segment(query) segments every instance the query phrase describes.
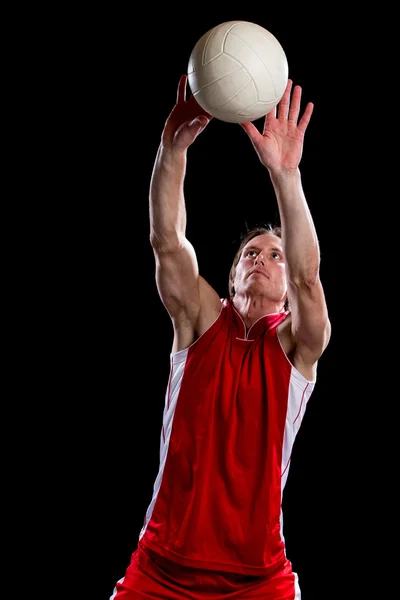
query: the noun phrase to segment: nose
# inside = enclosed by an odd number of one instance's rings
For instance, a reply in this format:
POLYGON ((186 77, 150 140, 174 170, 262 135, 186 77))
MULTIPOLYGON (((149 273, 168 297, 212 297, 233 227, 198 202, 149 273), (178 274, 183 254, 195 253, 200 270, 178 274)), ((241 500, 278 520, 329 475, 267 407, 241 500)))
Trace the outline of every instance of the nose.
POLYGON ((266 264, 264 262, 264 257, 262 252, 260 252, 255 259, 255 264, 257 264, 261 263, 262 265, 266 264))

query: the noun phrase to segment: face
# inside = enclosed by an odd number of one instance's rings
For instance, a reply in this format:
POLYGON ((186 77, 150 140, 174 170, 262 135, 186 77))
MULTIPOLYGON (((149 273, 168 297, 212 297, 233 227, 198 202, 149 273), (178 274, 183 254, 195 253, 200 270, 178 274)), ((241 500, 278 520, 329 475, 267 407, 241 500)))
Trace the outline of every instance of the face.
POLYGON ((236 294, 262 294, 272 301, 279 302, 285 299, 287 290, 285 266, 282 249, 281 239, 275 235, 269 234, 262 234, 251 239, 243 249, 240 259, 237 265, 234 286, 236 294))

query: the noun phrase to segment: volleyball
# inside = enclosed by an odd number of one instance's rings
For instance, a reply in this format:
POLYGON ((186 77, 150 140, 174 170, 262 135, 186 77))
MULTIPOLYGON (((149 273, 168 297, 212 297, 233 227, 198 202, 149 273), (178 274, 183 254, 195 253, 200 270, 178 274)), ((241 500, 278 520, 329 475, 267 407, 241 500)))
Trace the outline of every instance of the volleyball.
POLYGON ((245 21, 229 21, 220 24, 207 31, 197 42, 190 55, 187 72, 188 81, 191 91, 199 105, 212 116, 220 120, 233 123, 253 121, 264 116, 278 104, 285 90, 288 79, 288 63, 284 49, 276 37, 260 25, 245 21))

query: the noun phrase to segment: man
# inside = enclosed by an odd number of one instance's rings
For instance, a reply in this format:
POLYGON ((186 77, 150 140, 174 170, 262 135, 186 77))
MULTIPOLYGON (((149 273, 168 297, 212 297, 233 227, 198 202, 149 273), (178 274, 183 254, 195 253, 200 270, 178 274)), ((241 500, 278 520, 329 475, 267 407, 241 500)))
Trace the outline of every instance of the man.
POLYGON ((262 164, 267 168, 276 195, 281 226, 255 229, 243 239, 229 274, 229 298, 221 298, 199 273, 195 250, 185 236, 186 214, 183 187, 186 170, 187 149, 212 119, 198 105, 193 96, 186 100, 186 76, 180 78, 176 104, 166 122, 155 162, 150 187, 150 238, 156 262, 156 279, 159 295, 171 318, 174 332, 161 436, 160 467, 135 553, 123 579, 116 584, 113 600, 156 599, 188 599, 299 600, 300 587, 285 550, 281 504, 293 444, 316 380, 317 364, 330 339, 330 324, 323 290, 319 276, 319 244, 302 186, 299 165, 302 155, 304 135, 314 107, 310 102, 299 119, 302 89, 290 80, 278 107, 266 116, 262 134, 251 122, 242 124, 262 164))

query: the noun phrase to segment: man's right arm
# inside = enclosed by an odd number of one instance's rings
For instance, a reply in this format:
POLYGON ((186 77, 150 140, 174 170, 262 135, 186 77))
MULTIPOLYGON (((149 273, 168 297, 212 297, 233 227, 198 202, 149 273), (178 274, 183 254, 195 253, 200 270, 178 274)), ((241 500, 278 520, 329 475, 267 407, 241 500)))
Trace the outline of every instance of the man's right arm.
POLYGON ((193 247, 186 237, 186 211, 184 195, 184 180, 186 171, 187 149, 207 123, 209 119, 195 102, 193 96, 187 103, 184 98, 186 82, 186 78, 182 77, 179 85, 177 103, 167 120, 155 161, 150 186, 150 241, 154 252, 156 267, 156 282, 160 297, 172 320, 175 332, 173 351, 177 351, 190 345, 202 331, 204 320, 213 320, 220 307, 220 300, 215 291, 200 277, 196 255, 193 247), (200 121, 191 124, 194 119, 200 116, 200 121))
POLYGON ((162 301, 174 323, 178 325, 181 320, 192 323, 196 321, 200 303, 199 298, 199 276, 197 260, 194 249, 186 237, 186 211, 183 192, 183 184, 186 161, 186 151, 173 151, 163 148, 162 143, 157 154, 150 185, 150 241, 155 256, 157 288, 162 301))

